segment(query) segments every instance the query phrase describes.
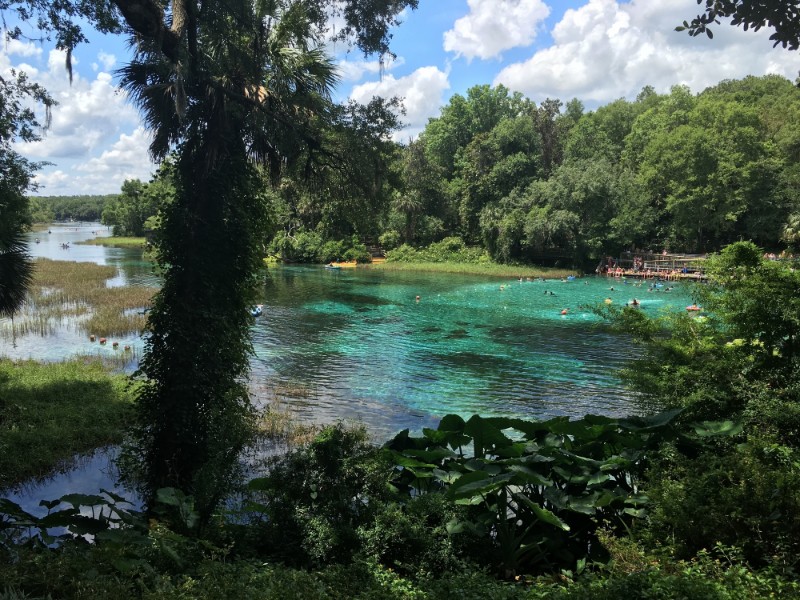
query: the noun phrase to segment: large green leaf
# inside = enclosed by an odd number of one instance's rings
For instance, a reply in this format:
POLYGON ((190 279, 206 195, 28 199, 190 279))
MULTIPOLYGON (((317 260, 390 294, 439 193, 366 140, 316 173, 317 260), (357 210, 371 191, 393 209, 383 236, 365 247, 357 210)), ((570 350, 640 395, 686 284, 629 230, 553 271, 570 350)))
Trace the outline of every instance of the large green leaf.
POLYGON ((87 507, 103 505, 108 505, 109 503, 108 499, 98 495, 76 494, 68 494, 60 498, 61 502, 69 504, 77 508, 81 506, 87 506, 87 507))
POLYGON ((487 450, 511 446, 513 442, 501 430, 494 426, 486 419, 484 419, 478 415, 473 415, 467 422, 463 432, 473 438, 475 456, 482 457, 487 450))
POLYGON ((706 421, 699 423, 693 425, 695 432, 699 437, 734 436, 742 433, 743 426, 741 422, 725 421, 718 422, 706 421))
POLYGON ((512 478, 512 474, 508 473, 494 477, 485 472, 479 471, 475 471, 462 476, 451 485, 448 491, 449 496, 456 500, 480 500, 487 494, 504 486, 512 478))
POLYGON ((564 531, 569 531, 570 527, 552 512, 534 502, 524 494, 520 493, 516 493, 512 495, 516 501, 530 509, 536 517, 539 520, 564 531))

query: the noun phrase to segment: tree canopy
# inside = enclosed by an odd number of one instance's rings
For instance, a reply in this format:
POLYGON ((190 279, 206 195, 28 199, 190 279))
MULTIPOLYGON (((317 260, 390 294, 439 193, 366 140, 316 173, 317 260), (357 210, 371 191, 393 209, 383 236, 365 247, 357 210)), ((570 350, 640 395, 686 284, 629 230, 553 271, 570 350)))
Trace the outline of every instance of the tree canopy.
POLYGON ((800 4, 795 0, 697 0, 698 5, 704 5, 704 11, 689 22, 685 20, 681 26, 676 27, 676 31, 687 31, 690 35, 695 36, 705 33, 709 38, 714 37, 710 25, 720 23, 720 18, 730 18, 732 26, 741 26, 745 30, 752 29, 756 32, 765 26, 774 30, 770 37, 775 46, 780 45, 791 50, 797 50, 800 45, 800 4))

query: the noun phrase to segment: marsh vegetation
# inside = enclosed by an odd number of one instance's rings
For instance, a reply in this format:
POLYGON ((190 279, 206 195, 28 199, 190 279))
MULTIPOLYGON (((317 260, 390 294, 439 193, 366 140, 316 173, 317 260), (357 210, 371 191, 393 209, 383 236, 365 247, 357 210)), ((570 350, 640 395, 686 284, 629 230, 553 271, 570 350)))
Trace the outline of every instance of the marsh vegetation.
POLYGON ((38 259, 35 264, 34 276, 22 309, 13 320, 4 320, 0 326, 0 336, 8 339, 29 334, 48 335, 54 333, 58 327, 69 326, 97 338, 143 332, 146 322, 145 308, 149 307, 156 287, 109 287, 106 282, 118 274, 115 267, 85 262, 73 262, 38 259))

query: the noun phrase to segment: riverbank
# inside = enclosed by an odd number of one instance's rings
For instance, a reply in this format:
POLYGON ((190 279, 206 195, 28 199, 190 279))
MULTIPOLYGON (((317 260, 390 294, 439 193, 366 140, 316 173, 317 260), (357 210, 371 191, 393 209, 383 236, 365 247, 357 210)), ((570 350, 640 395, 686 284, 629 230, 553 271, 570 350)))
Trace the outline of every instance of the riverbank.
POLYGON ((144 311, 149 306, 156 287, 107 287, 107 281, 117 275, 117 269, 107 265, 98 265, 90 262, 56 261, 40 258, 36 260, 33 281, 29 289, 26 305, 13 322, 8 322, 0 331, 0 337, 11 338, 32 333, 42 335, 50 334, 61 324, 70 321, 88 336, 93 334, 98 339, 115 335, 122 336, 143 330, 146 322, 144 311))
POLYGON ((579 276, 578 272, 573 269, 551 268, 535 266, 515 265, 508 265, 493 263, 424 262, 403 262, 388 261, 371 264, 371 268, 386 271, 409 271, 441 273, 464 275, 478 275, 502 278, 561 279, 570 276, 579 276))
POLYGON ((142 237, 97 237, 76 243, 83 245, 93 245, 110 247, 133 248, 145 248, 147 244, 146 238, 142 237))
POLYGON ((131 421, 133 393, 127 377, 113 374, 99 362, 89 362, 76 360, 59 363, 40 363, 33 361, 14 361, 0 358, 0 489, 4 489, 30 479, 41 478, 70 467, 76 456, 99 447, 120 443, 127 424, 131 421))

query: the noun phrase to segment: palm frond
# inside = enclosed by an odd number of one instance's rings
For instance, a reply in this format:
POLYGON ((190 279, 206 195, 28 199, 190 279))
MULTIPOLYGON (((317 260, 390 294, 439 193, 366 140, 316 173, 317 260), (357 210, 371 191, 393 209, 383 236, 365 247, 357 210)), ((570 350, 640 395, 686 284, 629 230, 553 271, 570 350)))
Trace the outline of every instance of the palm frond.
POLYGON ((27 248, 23 234, 19 231, 8 235, 6 239, 0 240, 0 315, 10 317, 19 310, 23 303, 29 286, 32 280, 34 268, 34 264, 27 252, 27 248))

